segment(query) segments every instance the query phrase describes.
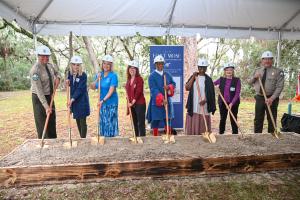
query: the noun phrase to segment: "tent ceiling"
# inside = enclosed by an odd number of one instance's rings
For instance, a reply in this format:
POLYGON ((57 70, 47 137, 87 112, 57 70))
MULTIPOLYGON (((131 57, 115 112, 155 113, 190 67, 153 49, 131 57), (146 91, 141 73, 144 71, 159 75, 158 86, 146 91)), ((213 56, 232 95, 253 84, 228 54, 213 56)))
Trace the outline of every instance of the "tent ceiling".
POLYGON ((173 35, 190 36, 194 35, 198 33, 203 37, 249 38, 251 36, 261 39, 278 39, 278 32, 281 31, 281 35, 283 39, 300 39, 300 0, 191 0, 87 0, 85 1, 79 0, 0 0, 0 16, 9 20, 15 20, 24 28, 31 31, 34 30, 37 34, 52 35, 66 35, 71 31, 78 35, 84 35, 91 36, 95 35, 106 36, 113 36, 120 35, 124 36, 135 35, 138 31, 141 35, 148 36, 157 36, 169 34, 173 35))

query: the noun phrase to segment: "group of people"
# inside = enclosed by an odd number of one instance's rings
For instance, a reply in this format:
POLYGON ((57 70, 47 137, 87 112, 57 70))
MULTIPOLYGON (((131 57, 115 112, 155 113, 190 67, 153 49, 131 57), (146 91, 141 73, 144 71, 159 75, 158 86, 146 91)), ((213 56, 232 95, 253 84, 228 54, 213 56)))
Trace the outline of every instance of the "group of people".
MULTIPOLYGON (((240 101, 241 85, 241 80, 235 76, 235 65, 232 63, 226 63, 223 68, 225 74, 215 81, 207 75, 206 71, 209 65, 207 60, 200 58, 198 61, 198 71, 194 72, 185 84, 185 88, 188 92, 188 97, 186 105, 187 112, 186 116, 185 133, 189 135, 198 135, 207 131, 211 132, 211 116, 216 112, 215 87, 219 88, 218 106, 220 114, 219 133, 224 135, 228 111, 228 107, 232 112, 234 117, 237 119, 240 101)), ((135 134, 138 137, 146 135, 145 126, 145 119, 151 124, 152 133, 155 137, 159 135, 158 129, 161 122, 165 125, 165 133, 168 129, 171 135, 171 123, 174 118, 174 111, 171 97, 175 94, 176 84, 171 74, 164 70, 164 65, 165 61, 163 55, 159 55, 154 58, 155 69, 150 75, 148 80, 150 92, 150 99, 146 115, 146 102, 144 94, 144 81, 139 72, 139 64, 135 59, 129 62, 127 68, 127 81, 125 87, 127 99, 127 114, 131 113, 133 121, 135 134)), ((58 69, 49 63, 49 58, 51 54, 50 49, 45 46, 39 46, 36 51, 38 58, 37 63, 33 65, 30 73, 33 109, 38 138, 42 138, 42 134, 47 117, 49 117, 47 128, 45 134, 45 138, 56 138, 56 123, 55 106, 53 100, 56 88, 58 87, 61 78, 58 72, 58 69)), ((254 128, 254 133, 261 133, 263 128, 263 123, 267 105, 271 106, 272 113, 276 122, 279 97, 284 85, 284 74, 281 69, 273 67, 273 56, 271 51, 265 51, 261 57, 261 67, 257 68, 249 79, 249 83, 253 85, 256 93, 254 128), (262 90, 259 84, 261 78, 267 97, 264 101, 262 90)), ((98 89, 100 95, 98 100, 99 114, 99 136, 112 137, 119 135, 118 114, 118 103, 119 101, 117 92, 118 82, 118 75, 114 72, 113 67, 114 61, 112 56, 106 54, 101 60, 101 71, 95 75, 94 80, 89 87, 94 90, 98 89)), ((67 104, 71 111, 76 122, 81 138, 85 138, 87 134, 87 126, 86 119, 90 114, 90 110, 87 80, 87 76, 82 67, 83 62, 80 56, 72 56, 70 63, 70 68, 66 82, 66 86, 70 88, 70 100, 67 104)), ((232 130, 232 134, 238 134, 238 126, 230 115, 232 130)), ((268 112, 267 111, 268 127, 268 133, 274 132, 274 127, 272 123, 268 112)))

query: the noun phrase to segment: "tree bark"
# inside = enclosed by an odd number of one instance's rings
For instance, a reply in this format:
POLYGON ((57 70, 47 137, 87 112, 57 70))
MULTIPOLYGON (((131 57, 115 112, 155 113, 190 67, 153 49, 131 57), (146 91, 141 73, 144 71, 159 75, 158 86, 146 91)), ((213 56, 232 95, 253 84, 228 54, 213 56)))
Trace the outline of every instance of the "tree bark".
POLYGON ((99 64, 95 53, 91 43, 90 38, 89 38, 86 36, 82 36, 84 42, 89 56, 91 62, 93 66, 94 72, 95 73, 97 73, 99 68, 99 64))

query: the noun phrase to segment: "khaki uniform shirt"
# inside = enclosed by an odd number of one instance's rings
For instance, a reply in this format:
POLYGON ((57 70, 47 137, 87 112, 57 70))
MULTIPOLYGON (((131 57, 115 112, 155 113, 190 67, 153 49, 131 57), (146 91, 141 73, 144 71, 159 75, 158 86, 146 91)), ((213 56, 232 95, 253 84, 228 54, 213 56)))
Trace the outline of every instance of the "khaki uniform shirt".
MULTIPOLYGON (((41 102, 45 109, 49 109, 49 106, 45 97, 45 95, 50 95, 50 84, 49 77, 46 70, 46 66, 39 63, 37 63, 32 66, 30 73, 31 83, 31 89, 32 93, 36 94, 41 102)), ((47 65, 51 75, 53 85, 56 78, 60 78, 59 72, 57 67, 54 67, 52 64, 48 63, 47 65)), ((54 89, 54 84, 53 86, 53 91, 54 89)))
MULTIPOLYGON (((267 68, 266 69, 266 73, 267 73, 265 82, 264 86, 266 93, 267 96, 271 96, 269 97, 273 100, 279 97, 281 92, 282 92, 284 85, 284 73, 281 69, 273 67, 267 68)), ((260 73, 262 78, 264 71, 264 67, 261 67, 256 69, 248 81, 248 82, 254 86, 255 91, 257 95, 264 95, 260 93, 260 87, 259 80, 254 78, 254 77, 256 73, 260 73)))

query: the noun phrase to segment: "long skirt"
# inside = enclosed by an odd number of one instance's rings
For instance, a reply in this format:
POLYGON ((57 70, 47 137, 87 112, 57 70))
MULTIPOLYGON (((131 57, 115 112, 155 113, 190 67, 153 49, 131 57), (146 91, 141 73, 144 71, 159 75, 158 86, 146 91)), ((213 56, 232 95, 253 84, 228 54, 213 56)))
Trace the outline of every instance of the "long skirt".
MULTIPOLYGON (((202 115, 202 114, 193 113, 193 115, 192 117, 187 114, 186 113, 186 118, 185 133, 188 135, 200 135, 204 133, 206 131, 204 119, 202 115)), ((207 123, 208 128, 208 132, 211 132, 211 119, 210 115, 205 115, 207 123)))
POLYGON ((100 130, 99 135, 101 136, 110 137, 114 137, 118 135, 119 134, 118 125, 118 105, 103 105, 101 106, 100 117, 100 130))

